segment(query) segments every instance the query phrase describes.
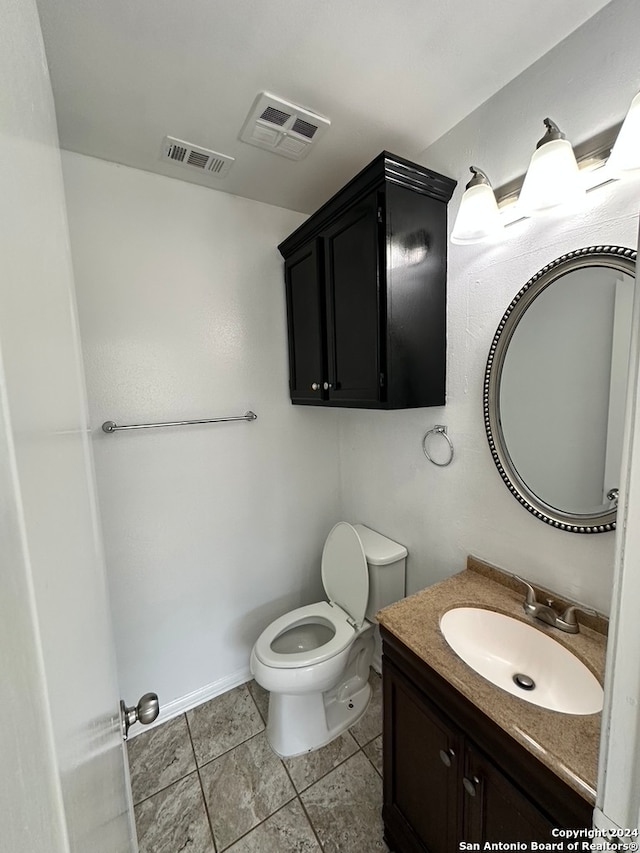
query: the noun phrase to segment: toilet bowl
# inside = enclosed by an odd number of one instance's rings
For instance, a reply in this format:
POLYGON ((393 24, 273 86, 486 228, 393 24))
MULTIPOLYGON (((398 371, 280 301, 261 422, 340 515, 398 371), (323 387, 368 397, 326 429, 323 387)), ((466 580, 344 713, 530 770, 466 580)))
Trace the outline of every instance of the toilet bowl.
POLYGON ((259 636, 251 652, 250 669, 257 683, 270 692, 267 738, 274 751, 284 757, 308 752, 329 742, 357 721, 367 708, 371 692, 368 677, 374 649, 374 623, 376 610, 404 597, 406 548, 364 526, 338 522, 330 532, 324 546, 321 565, 322 581, 329 600, 300 607, 274 620, 259 636))

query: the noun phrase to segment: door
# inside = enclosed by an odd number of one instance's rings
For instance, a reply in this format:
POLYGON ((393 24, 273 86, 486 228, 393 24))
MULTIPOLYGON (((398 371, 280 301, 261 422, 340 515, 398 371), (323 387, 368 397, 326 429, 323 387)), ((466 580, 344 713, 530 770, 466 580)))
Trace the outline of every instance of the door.
MULTIPOLYGON (((640 291, 638 287, 638 267, 636 263, 636 281, 633 309, 632 331, 627 388, 622 464, 616 533, 615 572, 606 662, 605 691, 599 758, 597 794, 594 824, 603 829, 619 827, 622 831, 640 830, 640 669, 638 665, 638 651, 640 647, 640 624, 637 607, 640 596, 640 447, 640 291)), ((639 841, 637 837, 621 837, 623 843, 639 841)))
POLYGON ((378 221, 378 197, 375 191, 341 215, 324 233, 325 272, 327 287, 327 320, 328 336, 329 400, 377 404, 381 396, 381 353, 380 316, 381 290, 379 253, 380 247, 379 233, 382 226, 378 221))
POLYGON ((320 255, 317 241, 313 240, 285 261, 285 279, 289 343, 290 396, 293 402, 317 402, 326 397, 325 342, 326 338, 324 292, 320 255))
POLYGON ((460 760, 462 740, 459 734, 442 720, 438 714, 426 704, 424 697, 388 662, 384 662, 384 752, 391 763, 384 773, 384 821, 411 833, 413 843, 411 849, 427 850, 431 853, 447 853, 458 849, 460 804, 460 760))
POLYGON ((68 233, 54 108, 35 2, 25 0, 0 13, 0 68, 4 97, 0 120, 0 156, 12 166, 4 171, 0 207, 0 251, 3 273, 0 279, 0 527, 2 542, 0 614, 0 652, 2 656, 0 750, 3 762, 0 796, 1 848, 17 853, 132 853, 136 846, 120 723, 114 649, 98 520, 68 233))
POLYGON ((555 825, 505 776, 479 751, 468 745, 465 752, 465 769, 462 781, 464 793, 464 829, 463 840, 468 843, 493 844, 500 842, 512 843, 521 842, 528 844, 533 841, 547 844, 553 841, 551 831, 555 825))

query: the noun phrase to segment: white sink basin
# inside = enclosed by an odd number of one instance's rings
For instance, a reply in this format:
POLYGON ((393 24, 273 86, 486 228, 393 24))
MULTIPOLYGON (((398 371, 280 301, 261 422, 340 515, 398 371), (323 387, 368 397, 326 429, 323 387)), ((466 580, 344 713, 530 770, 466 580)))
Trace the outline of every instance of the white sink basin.
POLYGON ((482 676, 505 691, 533 704, 566 714, 587 715, 601 711, 603 702, 603 691, 597 679, 583 663, 563 646, 533 626, 508 616, 486 609, 470 607, 459 607, 446 612, 441 619, 440 626, 445 639, 457 655, 482 676))

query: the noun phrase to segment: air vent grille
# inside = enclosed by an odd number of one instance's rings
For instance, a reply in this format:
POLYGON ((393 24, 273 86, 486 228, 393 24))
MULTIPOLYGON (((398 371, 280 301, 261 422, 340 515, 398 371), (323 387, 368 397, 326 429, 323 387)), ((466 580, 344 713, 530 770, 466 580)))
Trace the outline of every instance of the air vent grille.
POLYGON ((292 131, 308 138, 311 140, 318 129, 317 125, 312 124, 297 117, 292 127, 292 131))
POLYGON ((171 159, 179 162, 183 162, 187 154, 188 149, 183 146, 177 145, 170 145, 167 156, 171 159))
POLYGON ((189 154, 186 164, 198 167, 204 169, 210 159, 209 155, 199 152, 192 150, 189 154))
POLYGON ((235 159, 231 156, 193 145, 187 142, 169 137, 165 137, 162 148, 162 158, 187 167, 210 173, 218 178, 226 177, 235 159))
POLYGON ((291 117, 291 114, 277 109, 273 107, 269 106, 263 112, 259 117, 263 120, 282 127, 291 117))
POLYGON ((249 144, 266 149, 285 157, 299 160, 306 156, 310 149, 330 126, 329 120, 302 107, 288 102, 265 91, 258 96, 240 133, 240 139, 249 144))

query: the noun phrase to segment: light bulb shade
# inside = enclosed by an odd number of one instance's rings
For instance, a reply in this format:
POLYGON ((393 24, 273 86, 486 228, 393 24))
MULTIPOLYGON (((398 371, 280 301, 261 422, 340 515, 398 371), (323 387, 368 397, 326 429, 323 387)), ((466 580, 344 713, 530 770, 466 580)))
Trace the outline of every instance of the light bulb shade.
POLYGON ((618 175, 623 172, 640 169, 640 93, 638 93, 633 100, 629 109, 607 162, 607 170, 613 175, 618 175))
POLYGON ((476 243, 497 235, 503 227, 494 193, 489 183, 482 183, 468 188, 463 195, 451 236, 451 242, 458 244, 476 243))
POLYGON ((567 139, 553 139, 539 146, 532 156, 518 200, 519 211, 524 215, 529 215, 561 205, 579 206, 585 194, 585 189, 571 144, 567 139))

